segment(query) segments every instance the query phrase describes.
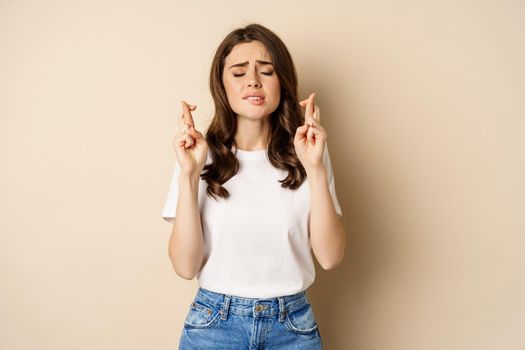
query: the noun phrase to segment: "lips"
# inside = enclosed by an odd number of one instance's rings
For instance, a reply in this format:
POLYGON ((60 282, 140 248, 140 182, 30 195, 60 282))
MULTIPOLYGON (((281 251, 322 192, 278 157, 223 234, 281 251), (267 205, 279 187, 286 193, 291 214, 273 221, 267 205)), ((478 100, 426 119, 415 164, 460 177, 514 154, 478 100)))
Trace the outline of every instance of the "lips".
POLYGON ((247 98, 246 101, 247 101, 253 105, 261 105, 265 103, 265 99, 263 98, 247 98))
POLYGON ((242 99, 246 100, 253 105, 261 105, 265 103, 265 96, 259 93, 252 92, 242 97, 244 98, 242 99))
POLYGON ((243 99, 247 99, 251 101, 260 101, 265 99, 265 96, 263 94, 255 93, 251 93, 244 96, 243 95, 243 99))

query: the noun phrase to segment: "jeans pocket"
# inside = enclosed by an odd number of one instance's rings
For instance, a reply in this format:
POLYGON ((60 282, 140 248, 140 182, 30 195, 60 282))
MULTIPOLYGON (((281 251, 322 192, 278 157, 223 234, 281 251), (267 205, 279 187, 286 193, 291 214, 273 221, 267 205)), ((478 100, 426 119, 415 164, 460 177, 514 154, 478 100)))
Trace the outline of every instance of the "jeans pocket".
POLYGON ((310 304, 306 304, 305 306, 286 315, 286 324, 288 329, 293 332, 297 334, 309 334, 313 333, 317 331, 318 327, 312 308, 310 304))
POLYGON ((187 328, 208 328, 212 326, 218 319, 219 313, 219 309, 214 305, 203 300, 197 299, 191 303, 185 320, 183 325, 187 328))

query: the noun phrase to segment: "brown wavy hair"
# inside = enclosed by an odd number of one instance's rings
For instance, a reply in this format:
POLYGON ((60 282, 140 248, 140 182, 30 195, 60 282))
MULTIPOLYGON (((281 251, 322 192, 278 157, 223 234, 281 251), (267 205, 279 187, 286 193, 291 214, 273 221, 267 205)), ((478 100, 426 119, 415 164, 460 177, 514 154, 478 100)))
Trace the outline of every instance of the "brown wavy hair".
POLYGON ((209 196, 228 198, 230 193, 222 185, 236 174, 239 169, 239 162, 232 150, 232 146, 237 147, 234 138, 237 129, 236 116, 228 102, 222 79, 225 60, 235 45, 255 41, 259 41, 264 45, 272 60, 275 71, 279 79, 281 90, 280 103, 270 117, 270 127, 268 143, 268 159, 274 167, 288 171, 287 178, 279 180, 283 188, 296 189, 303 183, 306 177, 306 172, 296 154, 293 141, 297 128, 304 123, 304 117, 298 99, 297 89, 298 85, 297 74, 290 53, 280 38, 268 28, 256 23, 252 23, 242 28, 235 29, 227 35, 219 46, 212 61, 210 76, 210 88, 215 106, 215 114, 206 132, 206 140, 211 154, 212 162, 202 169, 206 172, 199 175, 209 184, 206 191, 209 196))

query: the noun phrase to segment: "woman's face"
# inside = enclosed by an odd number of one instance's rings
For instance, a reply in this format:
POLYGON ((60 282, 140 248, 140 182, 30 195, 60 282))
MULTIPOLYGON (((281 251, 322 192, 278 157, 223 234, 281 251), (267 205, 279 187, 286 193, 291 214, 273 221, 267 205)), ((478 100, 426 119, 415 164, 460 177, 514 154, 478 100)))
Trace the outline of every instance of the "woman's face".
POLYGON ((264 45, 258 41, 251 41, 253 42, 237 44, 225 59, 225 63, 222 78, 229 104, 238 117, 243 117, 251 119, 261 119, 269 115, 278 108, 280 100, 280 82, 274 70, 273 63, 264 45), (257 96, 262 97, 259 99, 249 99, 248 96, 257 96))

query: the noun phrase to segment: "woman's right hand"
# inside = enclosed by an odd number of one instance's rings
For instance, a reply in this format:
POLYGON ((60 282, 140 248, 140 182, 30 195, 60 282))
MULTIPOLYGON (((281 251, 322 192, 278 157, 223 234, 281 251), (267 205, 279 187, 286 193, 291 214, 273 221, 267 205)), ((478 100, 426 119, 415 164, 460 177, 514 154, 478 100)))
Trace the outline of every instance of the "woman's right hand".
POLYGON ((179 130, 173 141, 173 147, 181 169, 180 173, 198 177, 203 169, 207 159, 208 145, 202 133, 196 130, 194 126, 194 122, 190 111, 196 110, 196 105, 188 105, 185 101, 181 101, 182 107, 182 112, 179 117, 179 130))

